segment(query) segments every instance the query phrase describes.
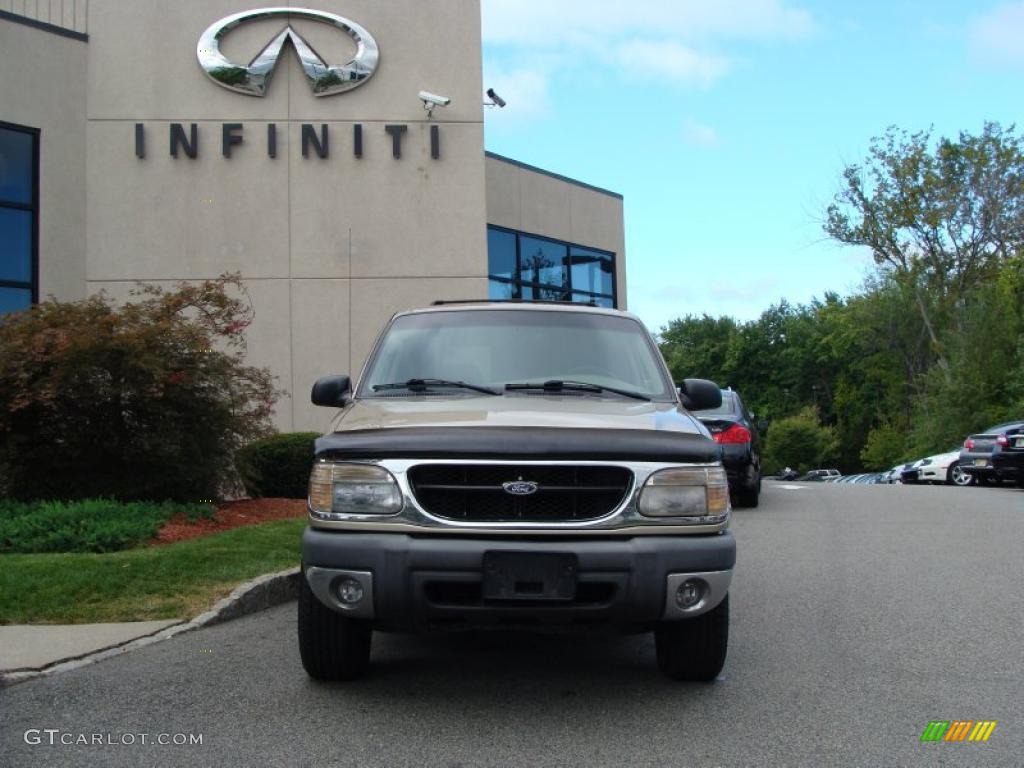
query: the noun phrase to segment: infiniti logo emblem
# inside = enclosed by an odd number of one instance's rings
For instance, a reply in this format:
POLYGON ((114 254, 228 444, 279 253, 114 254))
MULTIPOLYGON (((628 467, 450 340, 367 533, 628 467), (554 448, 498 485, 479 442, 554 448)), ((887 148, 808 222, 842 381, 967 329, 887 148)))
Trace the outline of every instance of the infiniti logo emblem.
POLYGON ((529 481, 524 481, 520 478, 518 481, 503 482, 502 487, 506 493, 517 496, 524 496, 531 495, 537 491, 539 486, 537 482, 529 481))
POLYGON ((204 31, 197 46, 197 54, 200 64, 209 77, 221 86, 247 95, 264 96, 285 42, 290 41, 316 96, 334 95, 356 88, 372 76, 379 62, 379 50, 375 40, 365 28, 340 16, 330 13, 302 8, 272 7, 241 12, 222 18, 204 31), (356 54, 352 60, 340 66, 329 66, 289 24, 246 66, 231 62, 220 52, 220 42, 231 30, 243 23, 276 17, 294 17, 324 22, 340 29, 350 36, 357 46, 356 54))

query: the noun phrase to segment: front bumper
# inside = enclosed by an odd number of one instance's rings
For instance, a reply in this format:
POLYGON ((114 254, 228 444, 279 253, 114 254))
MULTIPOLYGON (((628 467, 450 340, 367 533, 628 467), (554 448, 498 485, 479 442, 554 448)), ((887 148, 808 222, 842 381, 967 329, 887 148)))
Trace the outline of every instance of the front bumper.
POLYGON ((303 538, 303 571, 313 591, 325 605, 358 618, 371 619, 375 628, 401 631, 436 628, 452 629, 491 626, 566 629, 602 626, 641 631, 660 621, 687 618, 711 610, 724 598, 729 586, 737 548, 730 532, 704 536, 646 536, 614 538, 569 538, 565 540, 415 536, 399 533, 355 533, 307 528, 303 538), (576 596, 567 600, 484 599, 484 555, 492 553, 544 553, 576 556, 576 596), (675 588, 684 581, 683 574, 700 579, 707 589, 704 599, 692 609, 683 612, 675 603, 675 588), (364 598, 358 606, 344 607, 337 598, 337 584, 350 577, 362 585, 364 598))

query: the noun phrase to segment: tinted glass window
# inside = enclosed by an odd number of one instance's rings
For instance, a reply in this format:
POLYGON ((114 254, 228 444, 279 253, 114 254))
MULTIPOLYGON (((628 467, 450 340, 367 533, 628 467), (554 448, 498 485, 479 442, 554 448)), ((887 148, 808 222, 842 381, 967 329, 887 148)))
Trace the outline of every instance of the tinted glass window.
POLYGON ((613 293, 613 264, 608 254, 578 247, 571 247, 570 252, 571 274, 572 286, 574 291, 584 291, 595 293, 609 294, 613 293))
POLYGON ((522 281, 549 285, 559 287, 566 284, 566 269, 567 249, 565 245, 529 237, 521 237, 520 244, 520 271, 519 276, 522 281))
POLYGON ((361 396, 374 397, 372 386, 424 378, 455 380, 499 388, 509 383, 575 380, 637 391, 664 401, 674 400, 674 394, 659 357, 644 328, 633 319, 581 312, 493 310, 466 310, 416 314, 400 317, 389 327, 361 386, 361 396))
POLYGON ((494 300, 506 300, 519 298, 515 284, 494 280, 490 280, 489 285, 488 298, 494 300))
POLYGON ((615 257, 612 253, 493 227, 488 227, 488 254, 489 276, 492 280, 488 296, 493 299, 509 299, 590 302, 602 307, 615 308, 615 257))
POLYGON ((32 242, 32 227, 33 213, 29 211, 0 207, 0 280, 27 282, 31 281, 32 242))
POLYGON ((734 416, 737 412, 737 407, 735 399, 731 393, 727 392, 722 392, 722 400, 721 405, 717 408, 702 410, 694 412, 697 416, 734 416))
POLYGON ((35 230, 38 213, 35 180, 38 132, 34 130, 0 126, 0 291, 0 315, 25 308, 30 305, 35 295, 33 276, 37 247, 35 240, 35 230))
POLYGON ((26 309, 31 305, 31 290, 14 288, 0 287, 0 315, 10 312, 26 309))
POLYGON ((4 128, 0 128, 0 202, 10 202, 28 204, 32 202, 33 192, 33 146, 34 136, 29 133, 4 128))
POLYGON ((490 276, 512 279, 516 276, 516 237, 514 233, 492 229, 488 229, 488 250, 489 272, 490 276))

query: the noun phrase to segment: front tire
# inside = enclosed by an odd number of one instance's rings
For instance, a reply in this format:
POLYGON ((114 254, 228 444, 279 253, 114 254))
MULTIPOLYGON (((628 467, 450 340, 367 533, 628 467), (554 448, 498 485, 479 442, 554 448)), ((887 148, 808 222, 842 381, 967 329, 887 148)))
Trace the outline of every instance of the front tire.
POLYGON ((655 631, 656 654, 659 668, 667 677, 677 680, 697 682, 713 682, 723 668, 727 652, 729 621, 729 599, 727 595, 716 608, 696 618, 662 623, 655 631))
POLYGON ((947 482, 954 485, 961 486, 968 486, 974 483, 974 477, 969 473, 965 472, 959 464, 953 464, 948 471, 947 482))
POLYGON ((300 655, 304 669, 312 679, 327 681, 353 680, 362 677, 369 665, 372 631, 366 622, 346 617, 322 604, 312 592, 304 573, 299 574, 298 622, 298 634, 300 655))

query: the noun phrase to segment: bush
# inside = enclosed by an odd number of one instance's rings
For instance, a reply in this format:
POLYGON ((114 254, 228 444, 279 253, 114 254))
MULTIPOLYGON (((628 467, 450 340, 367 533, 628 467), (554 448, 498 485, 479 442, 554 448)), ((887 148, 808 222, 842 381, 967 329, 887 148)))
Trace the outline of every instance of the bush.
POLYGON ((270 431, 270 416, 278 394, 269 371, 244 365, 244 331, 253 318, 251 305, 228 294, 230 289, 245 292, 238 276, 227 276, 170 291, 144 286, 132 291, 132 300, 118 307, 103 294, 75 302, 45 301, 25 311, 5 316, 0 324, 0 493, 19 498, 97 498, 197 501, 216 498, 233 474, 232 454, 239 446, 270 431))
POLYGON ((765 442, 765 473, 772 473, 785 466, 791 467, 797 471, 804 472, 812 468, 825 466, 833 462, 837 456, 839 444, 833 428, 820 425, 817 410, 812 407, 807 407, 794 416, 781 419, 773 423, 765 442))
POLYGON ((152 539, 167 520, 175 513, 183 512, 191 519, 211 516, 214 510, 212 505, 141 502, 122 503, 105 499, 69 502, 51 501, 21 502, 5 499, 0 501, 0 553, 85 552, 103 553, 130 548, 152 539))
POLYGON ((246 491, 250 497, 306 498, 313 455, 313 442, 320 434, 313 432, 281 434, 258 440, 243 447, 236 453, 236 465, 246 491))

